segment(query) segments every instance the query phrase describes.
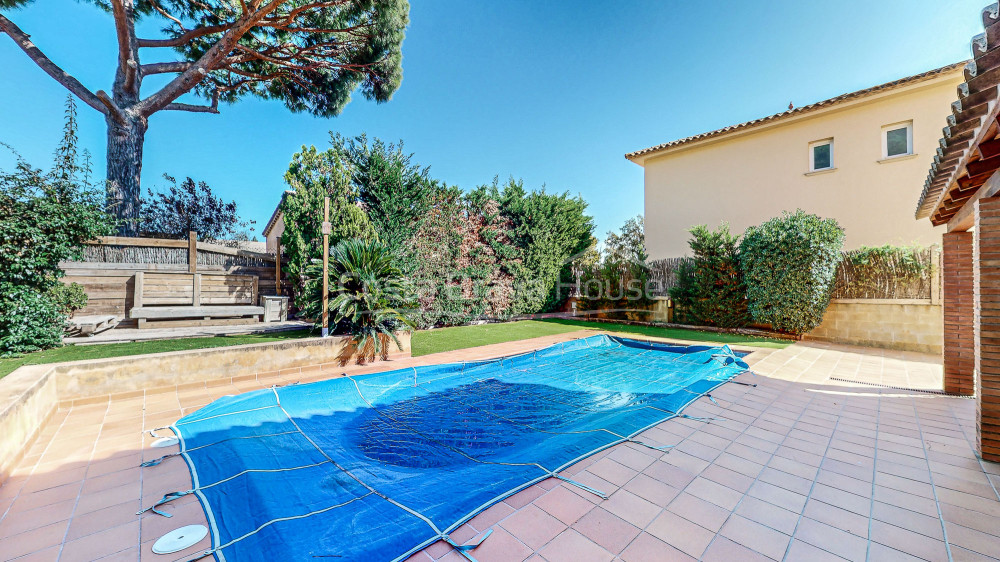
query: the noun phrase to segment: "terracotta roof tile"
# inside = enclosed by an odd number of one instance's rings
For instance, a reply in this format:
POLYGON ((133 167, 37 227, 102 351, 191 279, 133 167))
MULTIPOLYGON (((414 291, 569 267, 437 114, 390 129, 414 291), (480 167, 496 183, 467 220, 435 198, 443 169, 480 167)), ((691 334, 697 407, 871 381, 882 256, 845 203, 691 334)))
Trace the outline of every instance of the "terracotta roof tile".
POLYGON ((734 132, 777 121, 797 115, 810 112, 841 103, 887 91, 934 78, 962 68, 967 62, 963 61, 926 72, 865 89, 845 94, 815 103, 799 107, 772 115, 672 141, 625 154, 626 159, 632 159, 663 150, 702 140, 722 136, 734 132))

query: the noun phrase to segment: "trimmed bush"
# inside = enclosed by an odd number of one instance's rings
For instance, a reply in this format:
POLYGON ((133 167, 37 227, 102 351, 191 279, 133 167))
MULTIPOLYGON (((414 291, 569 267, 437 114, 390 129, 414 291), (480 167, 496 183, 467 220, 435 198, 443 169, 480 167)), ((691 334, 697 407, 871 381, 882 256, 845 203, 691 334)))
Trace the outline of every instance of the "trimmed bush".
POLYGON ((83 286, 75 282, 67 284, 61 282, 51 287, 50 292, 51 298, 62 314, 72 317, 76 311, 86 308, 89 298, 83 286))
POLYGON ((724 328, 736 328, 748 325, 750 318, 747 305, 746 292, 738 254, 738 238, 730 233, 728 224, 724 223, 716 230, 710 230, 704 225, 695 226, 689 231, 692 237, 689 243, 693 256, 681 263, 677 271, 677 285, 669 291, 677 306, 677 320, 682 323, 717 326, 724 328))
POLYGON ((827 308, 844 238, 844 231, 834 219, 824 219, 798 209, 795 213, 785 213, 758 226, 747 229, 740 244, 740 261, 747 289, 749 311, 756 322, 769 324, 775 329, 801 335, 819 325, 827 308))

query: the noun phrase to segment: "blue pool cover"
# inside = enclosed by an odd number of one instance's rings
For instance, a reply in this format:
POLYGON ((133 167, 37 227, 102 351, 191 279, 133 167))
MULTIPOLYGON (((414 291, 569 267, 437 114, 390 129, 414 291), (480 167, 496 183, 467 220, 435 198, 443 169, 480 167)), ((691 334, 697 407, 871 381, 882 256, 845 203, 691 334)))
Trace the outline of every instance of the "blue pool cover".
POLYGON ((727 347, 675 346, 599 335, 567 342, 524 354, 485 361, 426 366, 261 390, 223 398, 179 420, 171 428, 180 439, 180 455, 189 463, 194 489, 166 496, 165 501, 191 492, 199 498, 208 518, 215 557, 219 560, 400 560, 442 538, 483 509, 524 488, 545 479, 599 450, 631 439, 644 430, 680 413, 684 406, 746 370, 748 366, 727 347))

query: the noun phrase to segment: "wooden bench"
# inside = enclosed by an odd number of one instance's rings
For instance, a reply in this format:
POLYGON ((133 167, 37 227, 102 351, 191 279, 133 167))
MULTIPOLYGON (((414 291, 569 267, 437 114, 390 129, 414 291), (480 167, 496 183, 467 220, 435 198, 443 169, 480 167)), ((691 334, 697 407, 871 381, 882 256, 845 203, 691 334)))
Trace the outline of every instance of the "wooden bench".
POLYGON ((258 280, 257 276, 201 273, 136 272, 135 277, 133 308, 129 311, 130 318, 137 319, 139 329, 151 327, 146 321, 155 320, 157 325, 167 325, 169 320, 181 320, 168 323, 172 326, 218 324, 240 324, 259 321, 264 312, 264 307, 257 305, 258 295, 258 280))

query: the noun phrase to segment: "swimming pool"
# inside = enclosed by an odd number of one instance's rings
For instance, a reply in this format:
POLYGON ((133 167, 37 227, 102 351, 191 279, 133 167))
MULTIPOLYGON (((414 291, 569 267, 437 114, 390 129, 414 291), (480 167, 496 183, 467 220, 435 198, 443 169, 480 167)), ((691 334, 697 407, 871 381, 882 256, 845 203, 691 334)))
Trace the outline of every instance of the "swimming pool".
POLYGON ((180 439, 180 452, 191 471, 194 487, 164 500, 192 493, 199 498, 207 517, 217 560, 312 560, 329 557, 351 560, 401 560, 447 535, 478 512, 528 486, 551 477, 576 462, 614 444, 636 439, 640 432, 678 414, 689 403, 746 370, 748 366, 729 347, 675 346, 600 335, 567 342, 524 354, 484 361, 427 366, 269 389, 224 397, 176 422, 171 428, 180 439))

